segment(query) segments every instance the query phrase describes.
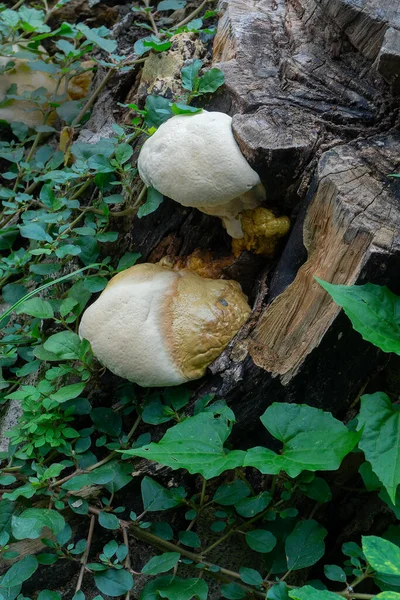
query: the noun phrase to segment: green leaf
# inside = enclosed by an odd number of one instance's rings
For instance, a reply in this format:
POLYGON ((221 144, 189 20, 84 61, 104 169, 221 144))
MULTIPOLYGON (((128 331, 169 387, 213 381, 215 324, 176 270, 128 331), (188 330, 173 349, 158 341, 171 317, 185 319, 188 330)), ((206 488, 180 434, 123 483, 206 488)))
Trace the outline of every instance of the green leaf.
POLYGON ((191 396, 191 391, 183 386, 181 384, 180 386, 172 387, 165 388, 163 395, 165 402, 170 406, 176 411, 178 411, 188 404, 191 396))
POLYGON ((360 413, 358 419, 358 428, 361 434, 359 446, 364 452, 366 460, 370 463, 374 472, 387 490, 390 500, 395 504, 397 486, 400 482, 400 417, 399 406, 392 404, 388 396, 381 391, 374 394, 362 396, 360 413))
POLYGON ((13 515, 11 524, 13 536, 18 540, 22 540, 26 538, 33 539, 40 537, 43 528, 47 527, 56 535, 64 529, 65 525, 65 521, 62 515, 56 511, 51 509, 31 508, 21 513, 19 516, 13 515))
POLYGON ((158 4, 157 9, 157 11, 176 10, 183 9, 186 5, 186 0, 163 0, 158 4))
POLYGON ((102 512, 99 513, 99 524, 103 527, 107 529, 114 530, 119 529, 119 526, 120 527, 118 518, 114 514, 108 513, 102 511, 102 512))
POLYGON ((386 592, 379 593, 375 598, 382 600, 400 600, 400 593, 399 593, 392 591, 384 591, 386 592))
POLYGON ((382 538, 375 536, 362 536, 362 548, 368 562, 372 567, 373 569, 382 574, 400 576, 400 548, 391 542, 382 538))
POLYGON ((333 581, 336 581, 344 583, 347 579, 345 571, 339 566, 335 565, 325 565, 324 568, 324 573, 327 578, 333 581))
POLYGON ((143 39, 143 45, 146 49, 148 47, 152 49, 157 52, 162 52, 169 49, 171 46, 171 42, 168 40, 162 40, 158 38, 155 36, 150 36, 150 38, 147 38, 143 39))
POLYGON ((50 398, 60 403, 62 403, 75 398, 79 396, 84 389, 86 385, 83 381, 82 383, 77 383, 65 386, 61 388, 54 393, 50 395, 50 398))
POLYGON ((40 298, 31 298, 19 306, 16 311, 17 314, 25 314, 42 319, 53 318, 54 314, 53 310, 50 303, 40 298))
POLYGON ((126 252, 121 258, 118 263, 117 268, 117 272, 119 272, 128 268, 136 264, 137 260, 141 257, 141 253, 126 252))
POLYGON ((400 355, 400 297, 392 293, 387 287, 371 284, 347 286, 331 284, 316 278, 318 282, 331 296, 336 303, 341 306, 346 314, 351 320, 353 328, 362 335, 363 339, 370 342, 385 352, 393 352, 400 355))
POLYGON ((200 79, 199 92, 206 93, 211 93, 215 92, 218 88, 224 84, 224 73, 217 68, 212 68, 203 75, 200 79))
POLYGON ((142 569, 142 573, 148 575, 154 575, 168 571, 175 567, 180 557, 180 554, 176 552, 166 552, 159 556, 152 557, 146 564, 142 569))
POLYGON ((147 191, 147 198, 145 203, 141 205, 138 211, 137 215, 139 219, 152 213, 156 211, 163 201, 163 195, 152 187, 149 187, 147 191))
POLYGON ((318 502, 323 503, 329 502, 332 498, 332 493, 329 486, 325 480, 319 477, 315 477, 311 482, 304 484, 300 486, 301 489, 306 496, 315 500, 318 502))
POLYGON ((263 492, 258 495, 249 498, 245 498, 234 504, 235 509, 239 515, 244 516, 242 517, 250 518, 258 514, 267 508, 271 500, 271 495, 267 492, 263 492))
POLYGON ((274 585, 268 590, 267 597, 268 600, 289 600, 289 596, 288 593, 289 589, 286 584, 285 582, 281 582, 274 585))
POLYGON ((325 549, 324 539, 327 534, 326 529, 313 520, 305 520, 297 523, 293 531, 286 539, 285 548, 288 564, 288 568, 292 570, 298 570, 313 565, 324 555, 325 549))
POLYGON ((201 545, 201 541, 197 533, 190 531, 182 531, 180 532, 179 533, 179 539, 182 544, 189 547, 195 548, 199 548, 201 545))
POLYGON ((193 91, 196 80, 198 78, 198 74, 203 64, 201 60, 195 59, 187 66, 182 68, 181 74, 182 80, 182 87, 187 90, 193 91))
POLYGON ((141 600, 155 600, 160 596, 169 600, 191 600, 195 598, 199 600, 207 600, 208 592, 208 584, 202 579, 182 579, 178 577, 168 576, 164 576, 156 579, 147 584, 143 590, 141 596, 141 600))
POLYGON ((132 157, 133 153, 133 149, 129 144, 123 143, 117 146, 115 150, 115 157, 117 161, 120 165, 125 163, 132 157))
POLYGON ((243 567, 242 566, 239 570, 240 577, 243 582, 249 585, 253 585, 257 586, 262 584, 261 583, 263 582, 263 578, 261 576, 259 572, 251 568, 243 567))
POLYGON ((44 228, 40 225, 36 223, 30 223, 28 224, 19 226, 21 236, 30 239, 38 241, 44 241, 51 242, 52 240, 51 236, 47 234, 44 228))
POLYGON ((48 590, 44 590, 39 593, 37 600, 61 600, 61 596, 62 595, 57 592, 48 590))
POLYGON ((76 27, 88 40, 96 44, 98 47, 106 52, 111 53, 115 51, 117 47, 117 41, 113 40, 106 39, 98 34, 99 29, 91 29, 87 26, 81 23, 79 23, 76 27))
POLYGON ((46 469, 41 477, 44 481, 51 478, 58 477, 62 470, 66 468, 64 464, 58 463, 53 463, 46 469))
POLYGON ((38 562, 35 556, 29 554, 11 566, 1 579, 0 584, 0 589, 5 588, 12 588, 18 586, 31 577, 38 567, 38 562))
POLYGON ((335 594, 335 593, 323 590, 318 590, 311 586, 303 586, 305 587, 294 589, 289 591, 289 597, 295 600, 338 600, 342 597, 335 594))
POLYGON ((219 487, 214 494, 213 501, 218 504, 227 506, 236 504, 237 502, 250 495, 250 490, 248 486, 244 481, 238 479, 233 482, 229 484, 224 484, 219 487))
POLYGON ((180 505, 182 500, 181 496, 176 494, 173 489, 169 490, 164 487, 146 475, 141 482, 141 490, 144 509, 149 512, 155 512, 173 508, 180 505))
POLYGON ((120 415, 116 412, 109 408, 98 407, 93 409, 91 413, 91 418, 96 427, 99 431, 107 434, 113 437, 118 437, 122 430, 122 420, 120 415))
POLYGON ((333 417, 330 413, 305 405, 300 405, 285 403, 273 403, 266 411, 261 418, 262 423, 272 435, 284 444, 280 455, 267 448, 261 447, 252 448, 248 451, 244 461, 244 466, 253 466, 265 474, 278 474, 282 469, 291 477, 296 477, 304 470, 314 471, 321 470, 337 470, 343 459, 354 447, 361 436, 361 432, 353 432, 348 430, 345 425, 333 417))
POLYGON ((4 474, 6 475, 0 475, 0 485, 3 486, 11 485, 13 483, 18 480, 14 477, 15 476, 4 474))
POLYGON ((68 360, 80 359, 79 349, 81 341, 78 335, 70 331, 62 331, 64 332, 57 333, 49 337, 44 344, 44 349, 57 355, 59 359, 68 360))
POLYGON ((161 96, 157 96, 149 95, 146 99, 145 107, 146 111, 146 115, 144 120, 146 127, 155 127, 157 128, 163 123, 173 116, 171 108, 171 104, 170 100, 161 96))
POLYGON ((119 451, 126 455, 137 456, 156 461, 175 470, 179 468, 187 469, 191 474, 200 473, 207 479, 214 478, 224 471, 243 465, 244 451, 233 451, 227 454, 224 450, 223 445, 230 433, 230 427, 223 416, 217 417, 211 412, 204 412, 188 418, 169 429, 160 442, 151 444, 130 450, 119 451), (199 437, 199 431, 203 433, 199 437))
POLYGON ((262 553, 267 553, 271 551, 276 545, 277 541, 274 535, 270 532, 266 530, 261 529, 257 529, 246 533, 245 539, 249 547, 257 552, 262 553))
POLYGON ((12 305, 22 299, 26 294, 26 289, 23 285, 19 284, 6 284, 2 289, 2 295, 5 302, 12 305))
POLYGON ((171 109, 174 115, 186 115, 197 114, 203 111, 202 110, 201 108, 197 107, 190 106, 182 103, 174 103, 171 105, 171 109))
POLYGON ((235 583, 230 583, 228 584, 221 585, 220 590, 222 597, 226 598, 229 600, 241 600, 246 597, 246 591, 242 587, 235 583))
POLYGON ((127 571, 123 569, 118 570, 114 569, 107 569, 103 571, 95 573, 94 576, 95 583, 100 592, 111 597, 119 597, 132 589, 134 582, 131 574, 127 571))

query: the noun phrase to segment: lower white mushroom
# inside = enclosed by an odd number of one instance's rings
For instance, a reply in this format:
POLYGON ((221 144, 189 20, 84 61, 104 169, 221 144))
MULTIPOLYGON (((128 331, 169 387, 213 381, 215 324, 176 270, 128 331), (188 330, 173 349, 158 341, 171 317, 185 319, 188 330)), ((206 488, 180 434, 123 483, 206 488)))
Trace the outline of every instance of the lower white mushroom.
POLYGON ((178 385, 203 376, 207 367, 224 349, 247 319, 250 313, 250 309, 238 283, 234 281, 206 279, 188 270, 175 271, 157 264, 140 264, 121 272, 112 279, 100 296, 83 314, 79 330, 80 337, 90 341, 94 354, 104 366, 117 375, 145 387, 178 385))
POLYGON ((232 118, 224 113, 203 111, 197 114, 188 116, 174 116, 164 123, 144 144, 139 155, 138 164, 139 173, 144 183, 185 206, 195 207, 204 212, 221 218, 230 236, 234 238, 244 237, 239 216, 245 210, 252 209, 260 205, 265 198, 265 191, 258 175, 247 162, 234 138, 231 125, 232 118))

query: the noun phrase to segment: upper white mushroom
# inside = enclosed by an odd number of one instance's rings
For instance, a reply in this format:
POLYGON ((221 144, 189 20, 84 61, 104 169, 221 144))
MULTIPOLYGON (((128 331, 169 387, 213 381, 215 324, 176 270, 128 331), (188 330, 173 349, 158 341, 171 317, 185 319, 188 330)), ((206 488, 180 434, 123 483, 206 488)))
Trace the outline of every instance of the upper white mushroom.
POLYGON ((233 238, 239 238, 243 236, 239 215, 245 210, 258 207, 266 195, 258 175, 247 162, 234 138, 231 125, 232 118, 224 113, 203 111, 197 114, 188 116, 174 116, 163 124, 159 128, 143 145, 138 160, 138 168, 140 176, 146 185, 155 189, 183 205, 197 208, 203 212, 221 217, 228 232, 233 238))
POLYGON ((188 270, 175 271, 157 264, 140 264, 124 271, 114 277, 96 301, 83 314, 79 330, 80 336, 89 340, 96 357, 115 374, 146 387, 177 385, 203 376, 207 367, 223 350, 247 319, 250 309, 238 283, 234 281, 206 279, 188 270))

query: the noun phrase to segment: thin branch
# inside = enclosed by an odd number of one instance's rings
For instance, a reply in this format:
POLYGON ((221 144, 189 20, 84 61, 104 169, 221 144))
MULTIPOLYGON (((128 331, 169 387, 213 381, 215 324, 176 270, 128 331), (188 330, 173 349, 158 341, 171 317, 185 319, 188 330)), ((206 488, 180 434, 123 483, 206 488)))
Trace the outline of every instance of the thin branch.
POLYGON ((193 11, 185 18, 172 28, 171 27, 171 31, 172 31, 181 27, 185 25, 195 18, 205 7, 208 3, 211 3, 215 0, 203 0, 203 2, 193 11))
POLYGON ((92 514, 90 521, 89 529, 87 539, 87 543, 85 551, 81 559, 81 568, 76 586, 75 593, 79 591, 81 587, 83 580, 89 555, 91 545, 92 541, 96 517, 92 514))

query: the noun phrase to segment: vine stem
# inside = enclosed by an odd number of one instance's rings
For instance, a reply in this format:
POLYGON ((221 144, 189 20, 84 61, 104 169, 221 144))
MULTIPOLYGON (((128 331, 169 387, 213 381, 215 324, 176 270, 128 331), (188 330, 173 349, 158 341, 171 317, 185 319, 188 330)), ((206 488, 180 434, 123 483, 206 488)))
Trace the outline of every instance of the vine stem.
MULTIPOLYGON (((90 466, 84 470, 78 470, 71 474, 61 479, 54 482, 51 487, 57 487, 68 481, 74 477, 81 474, 86 474, 106 464, 111 461, 114 457, 118 455, 117 451, 112 451, 110 454, 100 461, 90 466)), ((132 427, 127 436, 127 442, 131 439, 135 432, 141 421, 141 416, 139 415, 135 421, 132 427)))
POLYGON ((84 553, 81 560, 81 567, 76 587, 75 593, 79 591, 81 587, 83 580, 89 555, 91 545, 92 541, 96 518, 93 514, 90 519, 89 529, 87 539, 87 545, 84 553))
MULTIPOLYGON (((203 559, 203 555, 191 552, 171 542, 165 540, 147 531, 142 529, 132 521, 127 521, 119 519, 120 527, 129 529, 133 536, 137 539, 148 543, 152 546, 161 550, 177 552, 196 563, 200 563, 209 568, 213 568, 218 566, 219 573, 225 575, 231 579, 241 580, 240 574, 236 572, 214 564, 203 559)), ((371 600, 377 595, 373 594, 360 594, 346 591, 344 592, 334 592, 338 595, 348 599, 363 600, 371 600)), ((265 593, 256 590, 250 586, 239 584, 242 588, 256 596, 265 599, 265 593)), ((97 507, 89 506, 89 512, 94 515, 99 515, 101 511, 97 507)), ((272 587, 278 583, 277 581, 263 581, 268 588, 272 587)), ((213 577, 218 574, 207 570, 207 574, 213 577)), ((291 589, 295 589, 300 586, 287 585, 291 589)))
POLYGON ((171 29, 172 31, 181 27, 187 24, 188 23, 202 11, 208 3, 211 3, 215 0, 203 0, 203 2, 191 13, 171 29))

